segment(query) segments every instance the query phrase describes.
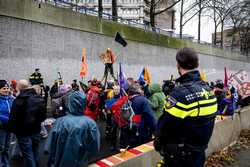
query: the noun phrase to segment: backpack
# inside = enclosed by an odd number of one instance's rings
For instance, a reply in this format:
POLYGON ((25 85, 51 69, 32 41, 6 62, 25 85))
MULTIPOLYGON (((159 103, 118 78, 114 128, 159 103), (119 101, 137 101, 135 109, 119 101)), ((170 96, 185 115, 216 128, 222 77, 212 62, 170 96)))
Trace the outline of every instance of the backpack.
POLYGON ((69 92, 68 92, 64 94, 63 94, 56 98, 52 98, 51 105, 51 111, 54 118, 57 118, 65 115, 66 106, 65 102, 66 104, 66 100, 69 94, 69 92))
POLYGON ((118 125, 121 128, 125 128, 129 127, 129 129, 132 129, 134 127, 138 127, 141 121, 141 115, 135 115, 135 114, 131 105, 132 103, 128 98, 128 96, 123 96, 114 103, 111 108, 113 112, 113 116, 115 121, 118 125))
POLYGON ((30 125, 31 126, 38 125, 36 124, 41 124, 46 118, 46 107, 47 107, 44 99, 39 95, 33 95, 28 98, 26 104, 26 111, 25 111, 27 115, 26 115, 24 123, 25 122, 29 128, 30 125))
POLYGON ((87 104, 88 108, 92 111, 95 111, 99 106, 100 101, 100 97, 99 92, 98 92, 94 89, 90 89, 87 94, 87 104))
POLYGON ((29 135, 35 133, 39 133, 41 128, 41 122, 42 122, 46 119, 47 109, 46 103, 44 99, 39 95, 38 95, 33 92, 28 96, 18 96, 13 103, 12 108, 9 119, 8 126, 8 130, 13 133, 17 135, 29 135))

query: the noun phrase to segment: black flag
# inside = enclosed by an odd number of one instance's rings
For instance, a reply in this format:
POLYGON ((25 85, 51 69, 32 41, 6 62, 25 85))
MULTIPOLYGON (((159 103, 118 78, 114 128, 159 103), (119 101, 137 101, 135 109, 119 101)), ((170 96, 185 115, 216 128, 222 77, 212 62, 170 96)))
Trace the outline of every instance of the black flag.
POLYGON ((117 32, 115 37, 115 41, 119 43, 124 47, 128 46, 127 45, 127 42, 125 40, 121 35, 119 32, 117 32))

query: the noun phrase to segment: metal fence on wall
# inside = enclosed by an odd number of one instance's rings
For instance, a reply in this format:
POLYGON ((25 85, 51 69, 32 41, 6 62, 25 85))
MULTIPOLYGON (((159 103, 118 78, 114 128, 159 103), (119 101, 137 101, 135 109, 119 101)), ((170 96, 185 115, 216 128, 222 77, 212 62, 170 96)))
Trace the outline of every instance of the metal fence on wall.
MULTIPOLYGON (((122 24, 125 24, 129 26, 138 28, 142 29, 146 31, 150 31, 155 33, 158 34, 166 35, 167 36, 180 39, 180 35, 175 33, 172 31, 167 31, 163 29, 155 27, 152 27, 148 24, 144 23, 139 23, 135 21, 122 18, 123 17, 115 17, 108 13, 102 12, 102 19, 109 20, 114 20, 122 24)), ((98 11, 94 9, 81 5, 75 4, 77 3, 72 3, 73 0, 70 0, 70 2, 65 0, 35 0, 33 1, 38 1, 41 3, 46 3, 51 4, 58 7, 69 8, 76 12, 82 13, 88 15, 90 15, 98 17, 98 11)), ((210 43, 203 41, 199 41, 191 36, 186 34, 182 34, 182 39, 191 41, 195 43, 199 43, 203 45, 212 46, 218 48, 220 47, 213 45, 210 43)), ((232 52, 232 51, 231 49, 225 48, 224 49, 232 52)), ((233 51, 233 52, 237 52, 235 51, 233 51)))

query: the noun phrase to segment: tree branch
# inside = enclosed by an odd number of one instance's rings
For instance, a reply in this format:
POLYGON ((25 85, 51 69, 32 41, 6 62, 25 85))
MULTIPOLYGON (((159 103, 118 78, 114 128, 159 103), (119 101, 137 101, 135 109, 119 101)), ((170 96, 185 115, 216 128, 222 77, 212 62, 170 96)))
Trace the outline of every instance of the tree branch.
POLYGON ((166 8, 154 13, 154 15, 157 15, 162 13, 172 8, 178 3, 182 0, 178 0, 176 1, 171 5, 168 7, 166 7, 166 8))
POLYGON ((195 3, 190 7, 183 13, 183 16, 195 7, 200 3, 195 2, 197 3, 195 3))
POLYGON ((193 14, 190 18, 185 21, 182 25, 183 26, 195 16, 200 12, 198 10, 197 12, 193 14))

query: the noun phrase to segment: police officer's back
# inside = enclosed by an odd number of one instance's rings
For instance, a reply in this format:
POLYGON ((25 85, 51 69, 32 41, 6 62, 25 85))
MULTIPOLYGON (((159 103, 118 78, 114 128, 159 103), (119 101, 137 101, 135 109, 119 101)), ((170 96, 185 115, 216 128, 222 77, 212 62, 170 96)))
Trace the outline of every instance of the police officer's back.
POLYGON ((188 48, 184 48, 179 50, 176 56, 178 72, 181 76, 176 81, 176 86, 171 94, 166 99, 163 113, 158 122, 155 144, 155 149, 163 155, 166 167, 203 167, 205 160, 205 149, 206 149, 213 130, 214 124, 215 114, 217 110, 217 102, 215 97, 206 83, 200 79, 200 74, 198 70, 196 70, 199 64, 197 53, 192 49, 188 48))
POLYGON ((43 83, 43 79, 41 73, 38 71, 41 70, 37 68, 36 70, 35 68, 35 72, 30 75, 29 80, 32 86, 33 85, 39 85, 43 83))

